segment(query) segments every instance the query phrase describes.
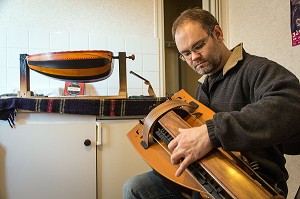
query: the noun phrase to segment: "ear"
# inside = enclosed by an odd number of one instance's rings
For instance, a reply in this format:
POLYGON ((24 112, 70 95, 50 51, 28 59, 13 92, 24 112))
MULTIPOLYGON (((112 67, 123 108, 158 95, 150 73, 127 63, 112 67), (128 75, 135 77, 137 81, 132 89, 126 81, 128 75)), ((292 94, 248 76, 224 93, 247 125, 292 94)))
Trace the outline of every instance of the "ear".
POLYGON ((224 40, 223 33, 223 32, 220 26, 218 25, 216 25, 214 29, 215 35, 217 40, 219 41, 223 41, 224 40))

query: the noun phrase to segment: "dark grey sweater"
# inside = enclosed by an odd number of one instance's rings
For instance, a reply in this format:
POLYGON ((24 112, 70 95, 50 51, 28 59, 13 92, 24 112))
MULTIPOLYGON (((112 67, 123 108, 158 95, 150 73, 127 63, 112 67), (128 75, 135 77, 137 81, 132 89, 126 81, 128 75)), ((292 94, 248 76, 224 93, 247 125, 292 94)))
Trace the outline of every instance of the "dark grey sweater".
POLYGON ((206 122, 208 129, 209 136, 214 147, 221 147, 226 151, 240 151, 245 158, 250 162, 257 161, 259 169, 255 170, 272 186, 280 189, 284 192, 283 195, 287 195, 287 187, 286 182, 288 178, 288 174, 285 168, 285 160, 283 150, 283 143, 300 134, 300 86, 299 81, 296 76, 280 65, 265 58, 254 56, 247 53, 243 49, 243 59, 237 62, 237 64, 223 75, 222 71, 209 77, 198 87, 196 96, 199 101, 216 112, 212 120, 206 122))

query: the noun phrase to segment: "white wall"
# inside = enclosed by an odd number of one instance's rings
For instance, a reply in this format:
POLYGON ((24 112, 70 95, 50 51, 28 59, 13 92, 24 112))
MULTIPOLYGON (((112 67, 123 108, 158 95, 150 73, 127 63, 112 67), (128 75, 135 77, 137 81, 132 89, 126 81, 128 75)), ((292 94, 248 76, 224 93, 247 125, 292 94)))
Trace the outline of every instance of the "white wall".
MULTIPOLYGON (((226 41, 229 47, 231 48, 243 41, 245 50, 252 54, 266 57, 277 62, 295 74, 300 79, 300 46, 292 47, 290 25, 290 1, 274 0, 265 1, 259 0, 242 1, 240 0, 224 0, 229 4, 225 4, 226 9, 224 9, 222 14, 226 17, 226 28, 228 41, 226 41)), ((288 169, 290 177, 288 181, 289 192, 288 199, 293 199, 300 185, 300 174, 299 170, 300 166, 300 157, 299 156, 286 156, 287 161, 286 168, 288 169)))
POLYGON ((263 1, 259 0, 242 1, 238 0, 228 0, 228 15, 229 47, 233 47, 243 41, 245 50, 252 54, 255 54, 260 56, 264 56, 277 62, 291 71, 300 79, 300 46, 292 47, 290 24, 290 1, 274 0, 263 1))
MULTIPOLYGON (((159 94, 159 40, 156 36, 156 31, 154 22, 155 18, 154 14, 155 4, 154 0, 112 0, 108 1, 100 0, 91 0, 87 1, 73 0, 57 1, 59 0, 47 1, 29 0, 25 1, 17 0, 0 0, 0 94, 16 92, 19 90, 19 82, 20 78, 19 71, 19 54, 23 53, 32 54, 57 51, 70 50, 108 50, 113 52, 117 55, 118 52, 125 51, 129 56, 133 53, 137 56, 135 61, 127 60, 128 95, 147 95, 147 86, 143 84, 143 81, 128 73, 132 70, 150 81, 156 93, 159 94)), ((63 88, 64 82, 49 78, 31 71, 31 89, 38 94, 56 95, 59 88, 63 88)), ((87 94, 96 95, 117 95, 119 87, 118 80, 118 62, 115 62, 114 72, 107 80, 87 85, 87 94)))

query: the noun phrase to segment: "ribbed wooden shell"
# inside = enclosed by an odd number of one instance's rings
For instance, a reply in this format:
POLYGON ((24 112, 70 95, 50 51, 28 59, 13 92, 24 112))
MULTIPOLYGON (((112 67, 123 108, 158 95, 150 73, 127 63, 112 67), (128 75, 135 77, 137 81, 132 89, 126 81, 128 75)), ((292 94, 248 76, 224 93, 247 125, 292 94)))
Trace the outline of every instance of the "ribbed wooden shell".
POLYGON ((28 67, 32 70, 50 77, 56 78, 61 80, 81 82, 94 82, 106 79, 111 75, 113 69, 113 65, 112 61, 113 53, 109 51, 95 50, 88 50, 84 51, 69 51, 55 52, 36 54, 27 56, 26 60, 27 60, 28 67))

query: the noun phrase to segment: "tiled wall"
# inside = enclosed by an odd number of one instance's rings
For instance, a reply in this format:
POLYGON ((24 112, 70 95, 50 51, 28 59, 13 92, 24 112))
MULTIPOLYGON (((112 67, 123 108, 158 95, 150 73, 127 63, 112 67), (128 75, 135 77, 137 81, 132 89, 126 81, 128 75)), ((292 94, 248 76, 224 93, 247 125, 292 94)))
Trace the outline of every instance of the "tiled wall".
MULTIPOLYGON (((108 35, 104 35, 96 32, 79 32, 53 31, 46 29, 34 29, 0 28, 0 94, 9 93, 17 93, 20 87, 20 73, 19 54, 32 54, 50 52, 74 50, 107 50, 111 51, 116 55, 120 52, 126 52, 128 55, 135 54, 136 59, 133 61, 127 58, 127 80, 128 96, 135 95, 148 95, 147 90, 148 88, 142 80, 129 73, 131 70, 149 80, 157 95, 159 95, 159 42, 157 38, 144 37, 140 36, 108 35)), ((30 71, 30 82, 31 90, 36 94, 43 94, 49 96, 56 96, 61 95, 65 82, 44 76, 33 71, 30 71)), ((119 89, 119 77, 118 60, 114 60, 114 69, 112 74, 108 79, 94 83, 90 83, 86 85, 86 95, 118 95, 119 89)))

